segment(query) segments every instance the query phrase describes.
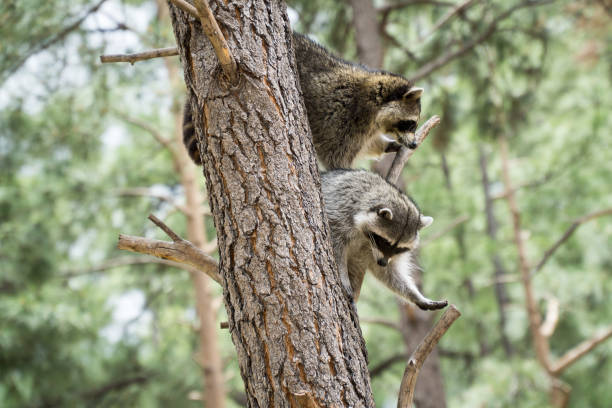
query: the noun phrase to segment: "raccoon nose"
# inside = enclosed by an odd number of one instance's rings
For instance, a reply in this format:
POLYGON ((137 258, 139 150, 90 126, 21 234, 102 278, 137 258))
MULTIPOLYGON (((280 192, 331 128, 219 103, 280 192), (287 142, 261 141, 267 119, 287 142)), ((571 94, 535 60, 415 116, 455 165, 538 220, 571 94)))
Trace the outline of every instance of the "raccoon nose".
POLYGON ((413 141, 409 143, 408 146, 410 149, 414 149, 419 145, 415 142, 417 141, 413 141))
POLYGON ((388 262, 387 259, 383 258, 379 259, 378 258, 377 264, 382 267, 383 267, 387 266, 388 262))

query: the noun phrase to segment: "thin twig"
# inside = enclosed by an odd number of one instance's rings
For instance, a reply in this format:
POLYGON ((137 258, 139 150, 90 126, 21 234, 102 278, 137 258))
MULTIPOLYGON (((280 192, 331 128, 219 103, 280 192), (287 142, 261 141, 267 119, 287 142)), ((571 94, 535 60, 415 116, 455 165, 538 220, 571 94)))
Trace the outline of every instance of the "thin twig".
POLYGON ((163 48, 146 51, 137 53, 129 54, 118 54, 104 55, 100 56, 101 63, 106 63, 127 62, 132 65, 136 62, 155 58, 175 56, 179 55, 177 47, 166 47, 168 48, 163 48))
POLYGON ((150 220, 167 234, 175 243, 183 241, 187 242, 189 242, 184 240, 169 227, 153 214, 149 214, 148 219, 150 220))
POLYGON ((448 225, 442 229, 421 242, 418 246, 421 248, 429 244, 433 241, 441 237, 451 231, 459 225, 463 224, 471 218, 467 215, 463 215, 456 218, 448 225))
POLYGON ((559 239, 547 250, 545 252, 542 258, 530 273, 530 278, 532 277, 541 270, 550 258, 563 243, 568 240, 579 226, 587 222, 602 216, 612 215, 612 208, 602 210, 593 212, 584 216, 577 218, 559 239))
POLYGON ((237 83, 238 75, 237 65, 235 60, 231 53, 228 45, 206 0, 194 0, 195 6, 198 12, 200 21, 204 32, 209 39, 226 77, 231 84, 237 83))
POLYGON ((450 7, 456 5, 452 2, 433 0, 409 0, 407 1, 397 2, 385 5, 377 9, 377 12, 382 13, 387 13, 398 10, 404 8, 408 6, 417 5, 429 5, 450 7))
POLYGON ((415 135, 415 141, 417 145, 414 149, 410 149, 402 145, 396 154, 386 177, 386 180, 395 185, 406 162, 425 139, 432 128, 433 129, 440 121, 440 116, 434 115, 422 125, 420 126, 415 135))
POLYGON ((397 408, 408 408, 412 407, 412 402, 417 378, 420 370, 425 360, 442 337, 454 322, 459 318, 461 314, 454 305, 451 304, 442 316, 417 347, 410 357, 404 373, 400 389, 397 408))
POLYGON ((567 352, 554 363, 551 369, 552 375, 559 375, 570 365, 574 363, 583 356, 600 344, 612 336, 612 325, 592 338, 584 341, 567 352))

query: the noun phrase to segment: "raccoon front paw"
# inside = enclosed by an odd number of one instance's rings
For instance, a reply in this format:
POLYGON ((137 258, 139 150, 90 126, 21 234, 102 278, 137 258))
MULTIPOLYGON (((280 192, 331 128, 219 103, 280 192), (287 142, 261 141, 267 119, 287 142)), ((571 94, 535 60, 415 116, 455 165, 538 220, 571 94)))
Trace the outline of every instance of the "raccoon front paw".
POLYGON ((427 300, 429 301, 418 302, 417 305, 420 309, 425 310, 436 310, 441 309, 447 306, 448 305, 448 301, 444 300, 445 301, 437 301, 427 300))
POLYGON ((394 140, 390 141, 389 141, 384 150, 385 153, 398 152, 402 145, 396 141, 394 140))

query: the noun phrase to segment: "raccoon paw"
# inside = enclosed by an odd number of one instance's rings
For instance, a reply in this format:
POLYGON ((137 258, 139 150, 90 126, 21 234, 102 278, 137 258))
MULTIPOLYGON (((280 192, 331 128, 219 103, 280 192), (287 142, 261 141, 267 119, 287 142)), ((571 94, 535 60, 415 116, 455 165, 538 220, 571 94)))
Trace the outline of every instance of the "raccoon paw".
POLYGON ((389 141, 384 150, 385 153, 398 152, 402 145, 396 141, 395 140, 389 141))
POLYGON ((425 310, 436 310, 441 309, 447 306, 448 305, 448 301, 444 300, 445 301, 437 301, 427 300, 429 301, 418 302, 417 305, 420 309, 425 310))

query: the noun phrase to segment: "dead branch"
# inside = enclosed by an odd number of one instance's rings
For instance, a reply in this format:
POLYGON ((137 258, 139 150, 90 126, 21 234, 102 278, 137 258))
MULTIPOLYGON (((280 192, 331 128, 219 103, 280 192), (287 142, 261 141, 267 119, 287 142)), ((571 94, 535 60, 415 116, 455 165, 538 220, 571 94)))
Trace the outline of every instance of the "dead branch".
POLYGON ((229 49, 229 47, 206 0, 194 0, 195 7, 199 15, 199 19, 202 26, 203 30, 210 41, 226 77, 231 84, 237 83, 238 77, 237 64, 229 49))
POLYGON ((420 370, 425 360, 430 353, 455 320, 459 318, 461 314, 454 305, 451 304, 427 335, 419 344, 410 357, 404 373, 400 389, 397 408, 408 408, 412 407, 412 402, 417 378, 420 370))
POLYGON ((168 47, 166 48, 156 49, 137 53, 129 54, 116 54, 104 55, 100 56, 101 63, 106 63, 127 62, 132 65, 136 62, 151 59, 163 57, 178 56, 178 47, 168 47))
POLYGON ((124 250, 151 255, 159 258, 171 260, 181 264, 185 264, 205 273, 218 283, 222 285, 222 280, 218 272, 218 265, 217 261, 195 246, 190 242, 181 238, 158 218, 152 215, 148 217, 174 241, 172 242, 163 241, 120 234, 117 247, 124 250))
POLYGON ((440 116, 434 115, 422 125, 418 129, 415 134, 415 141, 417 145, 414 149, 410 149, 402 145, 394 158, 391 166, 386 176, 386 180, 395 185, 406 162, 425 139, 429 133, 440 121, 440 116))
POLYGON ((569 366, 585 355, 597 346, 612 336, 612 325, 590 339, 584 341, 568 351, 553 364, 551 368, 552 375, 559 375, 569 366))
POLYGON ((542 258, 531 272, 530 274, 530 278, 542 269, 549 259, 564 242, 568 240, 578 227, 583 224, 596 218, 608 215, 612 215, 612 208, 602 210, 593 212, 578 218, 574 220, 572 224, 558 240, 547 250, 545 252, 542 258))
POLYGON ((433 241, 443 236, 458 226, 464 223, 470 219, 470 217, 466 215, 463 215, 458 217, 451 221, 451 223, 442 229, 421 242, 419 246, 421 248, 429 244, 433 241))

